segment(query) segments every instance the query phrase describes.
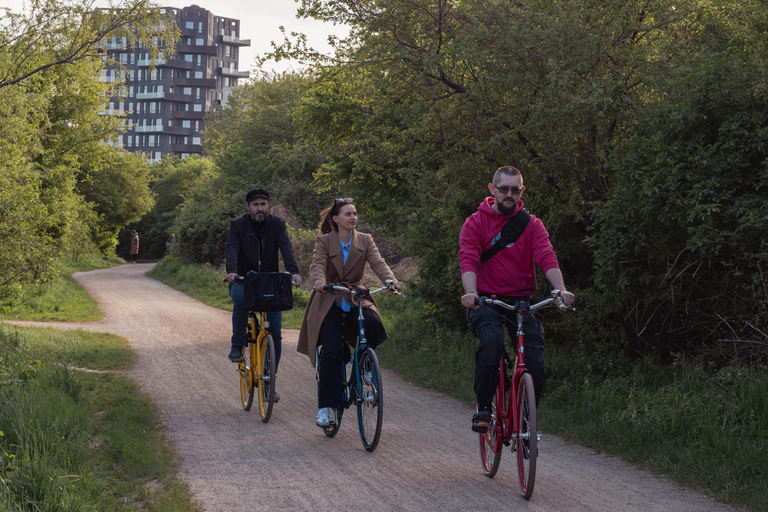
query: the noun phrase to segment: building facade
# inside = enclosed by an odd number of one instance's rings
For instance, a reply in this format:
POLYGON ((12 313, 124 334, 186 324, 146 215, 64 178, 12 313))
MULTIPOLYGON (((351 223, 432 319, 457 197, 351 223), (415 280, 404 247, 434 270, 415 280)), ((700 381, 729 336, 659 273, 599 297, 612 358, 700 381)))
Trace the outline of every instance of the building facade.
MULTIPOLYGON (((205 114, 217 104, 226 104, 227 96, 239 79, 248 78, 249 71, 238 71, 239 47, 250 46, 250 40, 240 39, 240 20, 220 17, 196 5, 179 9, 167 7, 163 11, 174 15, 182 36, 176 46, 176 55, 170 56, 162 53, 152 70, 148 49, 128 48, 125 41, 120 41, 115 38, 107 43, 107 49, 114 60, 120 62, 125 70, 123 77, 127 92, 124 100, 112 99, 106 114, 127 114, 127 130, 122 139, 109 143, 123 146, 127 151, 144 153, 150 162, 157 162, 166 154, 175 154, 181 157, 202 153, 201 140, 205 114)), ((115 81, 119 72, 116 68, 105 68, 102 72, 102 80, 115 81)))

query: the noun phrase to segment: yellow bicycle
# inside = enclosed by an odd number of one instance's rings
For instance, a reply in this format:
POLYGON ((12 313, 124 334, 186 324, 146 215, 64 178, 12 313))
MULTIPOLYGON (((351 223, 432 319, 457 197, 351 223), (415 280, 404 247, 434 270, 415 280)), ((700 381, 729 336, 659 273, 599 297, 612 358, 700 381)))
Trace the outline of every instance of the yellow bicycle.
POLYGON ((247 411, 251 409, 255 393, 258 389, 258 401, 261 418, 264 423, 269 421, 274 403, 275 385, 275 348, 273 338, 269 331, 269 323, 265 312, 258 313, 260 317, 254 312, 249 312, 247 331, 247 344, 243 349, 243 361, 238 363, 238 371, 240 379, 240 391, 243 408, 247 411))

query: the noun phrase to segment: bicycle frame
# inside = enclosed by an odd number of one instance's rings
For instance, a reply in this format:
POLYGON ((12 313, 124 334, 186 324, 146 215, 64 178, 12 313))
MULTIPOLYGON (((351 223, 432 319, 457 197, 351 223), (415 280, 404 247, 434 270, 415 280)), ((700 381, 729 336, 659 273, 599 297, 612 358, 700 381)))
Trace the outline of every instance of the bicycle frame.
POLYGON ((487 431, 480 433, 480 450, 485 476, 493 477, 498 469, 503 444, 508 446, 512 443, 513 451, 517 451, 518 471, 521 494, 526 500, 532 496, 535 480, 538 438, 535 397, 532 377, 527 369, 525 361, 525 336, 523 330, 523 322, 525 314, 541 308, 553 306, 560 309, 574 310, 565 306, 558 290, 553 290, 551 298, 532 305, 527 301, 517 301, 513 304, 491 298, 484 297, 476 300, 479 306, 494 305, 516 313, 517 327, 515 349, 515 366, 511 379, 511 387, 508 401, 506 386, 510 362, 505 350, 499 360, 499 379, 494 400, 496 420, 488 426, 487 431))
MULTIPOLYGON (((367 344, 365 329, 363 298, 385 290, 398 294, 389 280, 385 286, 374 290, 360 289, 355 290, 336 285, 326 285, 324 289, 330 292, 340 291, 349 294, 350 298, 356 299, 357 319, 358 335, 352 359, 352 369, 347 379, 346 364, 342 368, 342 405, 336 407, 336 416, 328 427, 322 427, 328 437, 334 437, 338 431, 341 421, 342 412, 353 404, 357 405, 358 423, 363 444, 367 451, 375 450, 381 435, 383 396, 380 368, 375 353, 367 344)), ((316 375, 319 382, 320 350, 317 346, 316 351, 317 368, 316 375)))
POLYGON ((509 361, 505 352, 499 360, 499 384, 496 390, 498 404, 505 404, 505 409, 496 412, 499 431, 498 441, 507 443, 518 438, 520 429, 520 419, 516 405, 518 398, 518 392, 519 384, 523 374, 528 372, 525 362, 524 342, 525 338, 522 328, 524 312, 529 309, 529 303, 517 302, 515 306, 517 321, 516 346, 515 351, 516 357, 514 370, 511 381, 512 382, 508 400, 506 400, 505 377, 508 371, 509 361))

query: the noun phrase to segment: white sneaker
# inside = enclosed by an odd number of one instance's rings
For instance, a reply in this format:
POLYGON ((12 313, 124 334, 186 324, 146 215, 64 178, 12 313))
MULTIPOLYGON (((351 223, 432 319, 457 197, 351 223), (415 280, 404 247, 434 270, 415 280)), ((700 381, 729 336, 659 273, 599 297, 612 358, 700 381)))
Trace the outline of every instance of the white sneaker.
POLYGON ((320 427, 324 428, 329 427, 331 422, 329 412, 329 408, 320 408, 317 413, 316 424, 320 427))

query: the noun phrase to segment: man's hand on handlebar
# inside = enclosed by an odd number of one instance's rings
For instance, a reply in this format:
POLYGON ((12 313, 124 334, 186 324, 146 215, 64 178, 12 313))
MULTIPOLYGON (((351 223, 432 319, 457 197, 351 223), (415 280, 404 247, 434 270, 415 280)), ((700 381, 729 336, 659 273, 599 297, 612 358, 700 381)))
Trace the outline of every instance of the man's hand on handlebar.
POLYGON ((461 304, 466 308, 470 308, 477 309, 481 306, 476 305, 476 300, 479 299, 479 295, 475 292, 471 292, 466 294, 461 297, 461 304))
POLYGON ((300 286, 302 281, 300 274, 292 274, 291 278, 292 280, 292 284, 296 287, 300 286))
POLYGON ((235 278, 237 277, 237 273, 230 273, 225 276, 224 281, 231 284, 234 283, 235 283, 235 278))

